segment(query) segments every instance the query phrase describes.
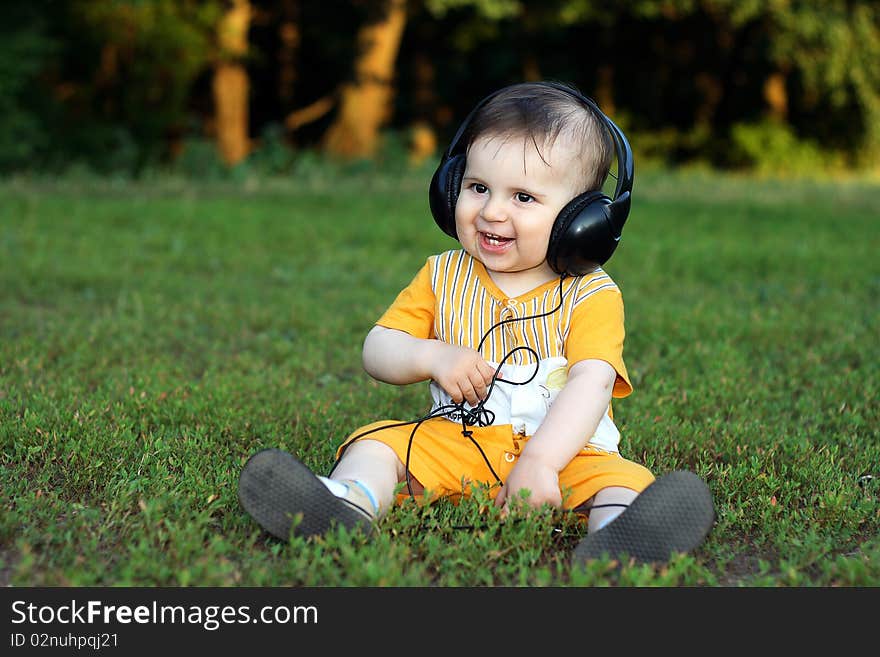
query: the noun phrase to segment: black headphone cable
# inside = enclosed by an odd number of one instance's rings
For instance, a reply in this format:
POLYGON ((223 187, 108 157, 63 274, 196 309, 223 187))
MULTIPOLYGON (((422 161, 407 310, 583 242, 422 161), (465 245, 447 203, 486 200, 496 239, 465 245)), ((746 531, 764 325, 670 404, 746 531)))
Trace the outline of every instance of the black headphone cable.
MULTIPOLYGON (((405 472, 408 495, 414 498, 409 467, 412 444, 416 433, 423 422, 439 417, 460 418, 462 425, 462 435, 470 440, 475 446, 498 484, 502 484, 501 480, 479 443, 473 437, 473 433, 469 427, 484 427, 494 424, 495 414, 490 410, 485 408, 485 404, 491 396, 497 381, 514 385, 525 385, 531 382, 538 373, 540 356, 533 348, 526 346, 518 346, 506 353, 497 367, 485 396, 477 405, 467 410, 464 401, 440 406, 426 415, 415 420, 384 425, 367 430, 349 439, 336 463, 338 463, 348 446, 368 435, 383 430, 410 425, 414 426, 409 438, 405 463, 405 472), (520 350, 526 351, 533 355, 536 361, 535 370, 527 380, 518 382, 502 379, 499 375, 504 363, 520 350)), ((486 340, 494 330, 508 323, 538 319, 552 314, 561 309, 564 300, 563 283, 568 274, 561 274, 559 280, 558 293, 559 301, 553 309, 533 316, 508 318, 495 323, 483 334, 476 351, 481 351, 486 340)))
MULTIPOLYGON (((503 485, 501 479, 495 471, 481 446, 473 437, 473 433, 469 427, 481 427, 490 426, 494 423, 495 415, 491 410, 485 408, 485 404, 491 396, 496 382, 507 383, 511 385, 525 385, 531 382, 537 375, 540 365, 540 356, 535 349, 527 346, 517 346, 506 353, 497 367, 485 396, 477 405, 467 410, 464 401, 440 406, 433 410, 428 414, 415 420, 383 425, 370 429, 350 438, 344 447, 342 452, 328 475, 330 476, 349 446, 364 437, 373 433, 388 429, 414 425, 409 437, 404 465, 407 491, 411 499, 415 499, 409 466, 412 446, 416 433, 423 422, 440 417, 460 417, 462 424, 462 435, 470 440, 480 453, 487 467, 495 479, 497 485, 503 485), (510 381, 502 379, 499 375, 504 363, 520 350, 528 351, 535 358, 536 366, 531 376, 524 381, 510 381)), ((559 311, 562 307, 564 299, 563 283, 568 275, 564 272, 559 279, 558 293, 559 301, 553 309, 533 316, 508 318, 495 323, 483 334, 476 351, 480 351, 491 332, 505 324, 542 318, 559 311)), ((476 530, 487 526, 464 525, 451 527, 458 530, 476 530)), ((627 504, 611 504, 591 505, 589 509, 618 506, 628 507, 627 504)))

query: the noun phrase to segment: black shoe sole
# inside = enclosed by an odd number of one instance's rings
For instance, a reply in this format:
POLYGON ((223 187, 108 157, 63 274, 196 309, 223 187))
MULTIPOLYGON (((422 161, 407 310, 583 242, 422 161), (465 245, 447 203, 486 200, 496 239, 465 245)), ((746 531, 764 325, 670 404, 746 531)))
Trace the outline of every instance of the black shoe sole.
POLYGON ((666 562, 676 553, 687 553, 699 546, 708 534, 714 522, 715 514, 711 493, 706 483, 691 471, 675 471, 658 478, 642 492, 624 512, 601 530, 587 535, 574 549, 572 559, 574 565, 605 556, 615 558, 626 556, 641 562, 666 562))
POLYGON ((239 480, 238 495, 240 503, 246 512, 265 530, 277 538, 286 541, 290 538, 292 528, 296 535, 305 537, 324 534, 338 524, 352 530, 359 527, 368 532, 373 524, 364 513, 348 502, 332 494, 310 469, 288 452, 278 449, 266 449, 252 455, 243 468, 239 480))

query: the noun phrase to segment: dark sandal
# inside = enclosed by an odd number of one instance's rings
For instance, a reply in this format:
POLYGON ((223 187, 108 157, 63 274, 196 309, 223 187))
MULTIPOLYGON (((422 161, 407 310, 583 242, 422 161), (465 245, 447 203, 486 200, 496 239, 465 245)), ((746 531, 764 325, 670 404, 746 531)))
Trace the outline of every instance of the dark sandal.
POLYGON ((699 546, 708 534, 714 522, 715 514, 711 493, 706 483, 691 471, 674 471, 657 479, 640 494, 624 512, 603 528, 584 537, 574 550, 572 560, 575 565, 604 556, 615 558, 624 555, 642 562, 665 562, 676 552, 687 553, 699 546))
POLYGON ((252 455, 243 468, 239 480, 238 497, 243 508, 262 528, 274 536, 285 541, 289 540, 295 517, 302 516, 294 530, 296 535, 305 537, 324 534, 337 524, 350 529, 361 528, 368 532, 372 525, 369 514, 355 505, 334 495, 309 468, 291 454, 279 449, 266 449, 252 455))

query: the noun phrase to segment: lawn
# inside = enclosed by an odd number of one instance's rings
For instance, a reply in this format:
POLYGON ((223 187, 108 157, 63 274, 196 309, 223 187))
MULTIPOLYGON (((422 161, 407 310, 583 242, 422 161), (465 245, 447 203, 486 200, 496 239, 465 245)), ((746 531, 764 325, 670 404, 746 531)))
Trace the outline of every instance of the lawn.
POLYGON ((637 178, 634 204, 620 248, 607 267, 622 289, 627 311, 626 359, 636 391, 614 405, 625 455, 659 473, 689 468, 705 479, 714 495, 718 521, 703 546, 662 566, 602 561, 571 569, 568 557, 582 530, 568 515, 544 508, 504 523, 485 499, 396 508, 370 537, 338 531, 317 540, 274 541, 246 516, 236 500, 237 475, 248 456, 264 446, 293 451, 317 471, 328 471, 337 445, 355 428, 379 418, 414 419, 428 408, 426 383, 399 388, 375 382, 360 367, 361 342, 372 323, 431 254, 455 245, 435 227, 427 209, 426 176, 382 177, 359 171, 345 177, 317 176, 289 181, 234 180, 222 183, 6 180, 0 189, 0 585, 48 586, 880 586, 880 334, 880 187, 866 182, 784 182, 699 174, 647 173, 637 178))

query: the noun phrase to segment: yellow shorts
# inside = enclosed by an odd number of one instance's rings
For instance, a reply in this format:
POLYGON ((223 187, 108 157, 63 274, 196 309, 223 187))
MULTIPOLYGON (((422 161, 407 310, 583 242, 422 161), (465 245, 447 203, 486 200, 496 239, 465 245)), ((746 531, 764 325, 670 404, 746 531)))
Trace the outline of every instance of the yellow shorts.
MULTIPOLYGON (((338 449, 335 457, 340 458, 349 444, 360 439, 376 440, 391 447, 403 464, 408 464, 410 475, 434 496, 458 496, 467 494, 471 484, 488 484, 493 497, 498 491, 496 475, 504 483, 529 437, 514 433, 511 425, 469 427, 473 440, 462 435, 462 425, 443 418, 434 418, 422 423, 409 441, 415 425, 389 426, 402 423, 392 420, 380 421, 357 429, 338 449)), ((618 453, 587 446, 558 474, 565 509, 573 509, 583 504, 606 486, 623 486, 640 492, 655 479, 648 469, 624 458, 618 453)), ((409 496, 405 489, 398 497, 398 503, 409 496)))

